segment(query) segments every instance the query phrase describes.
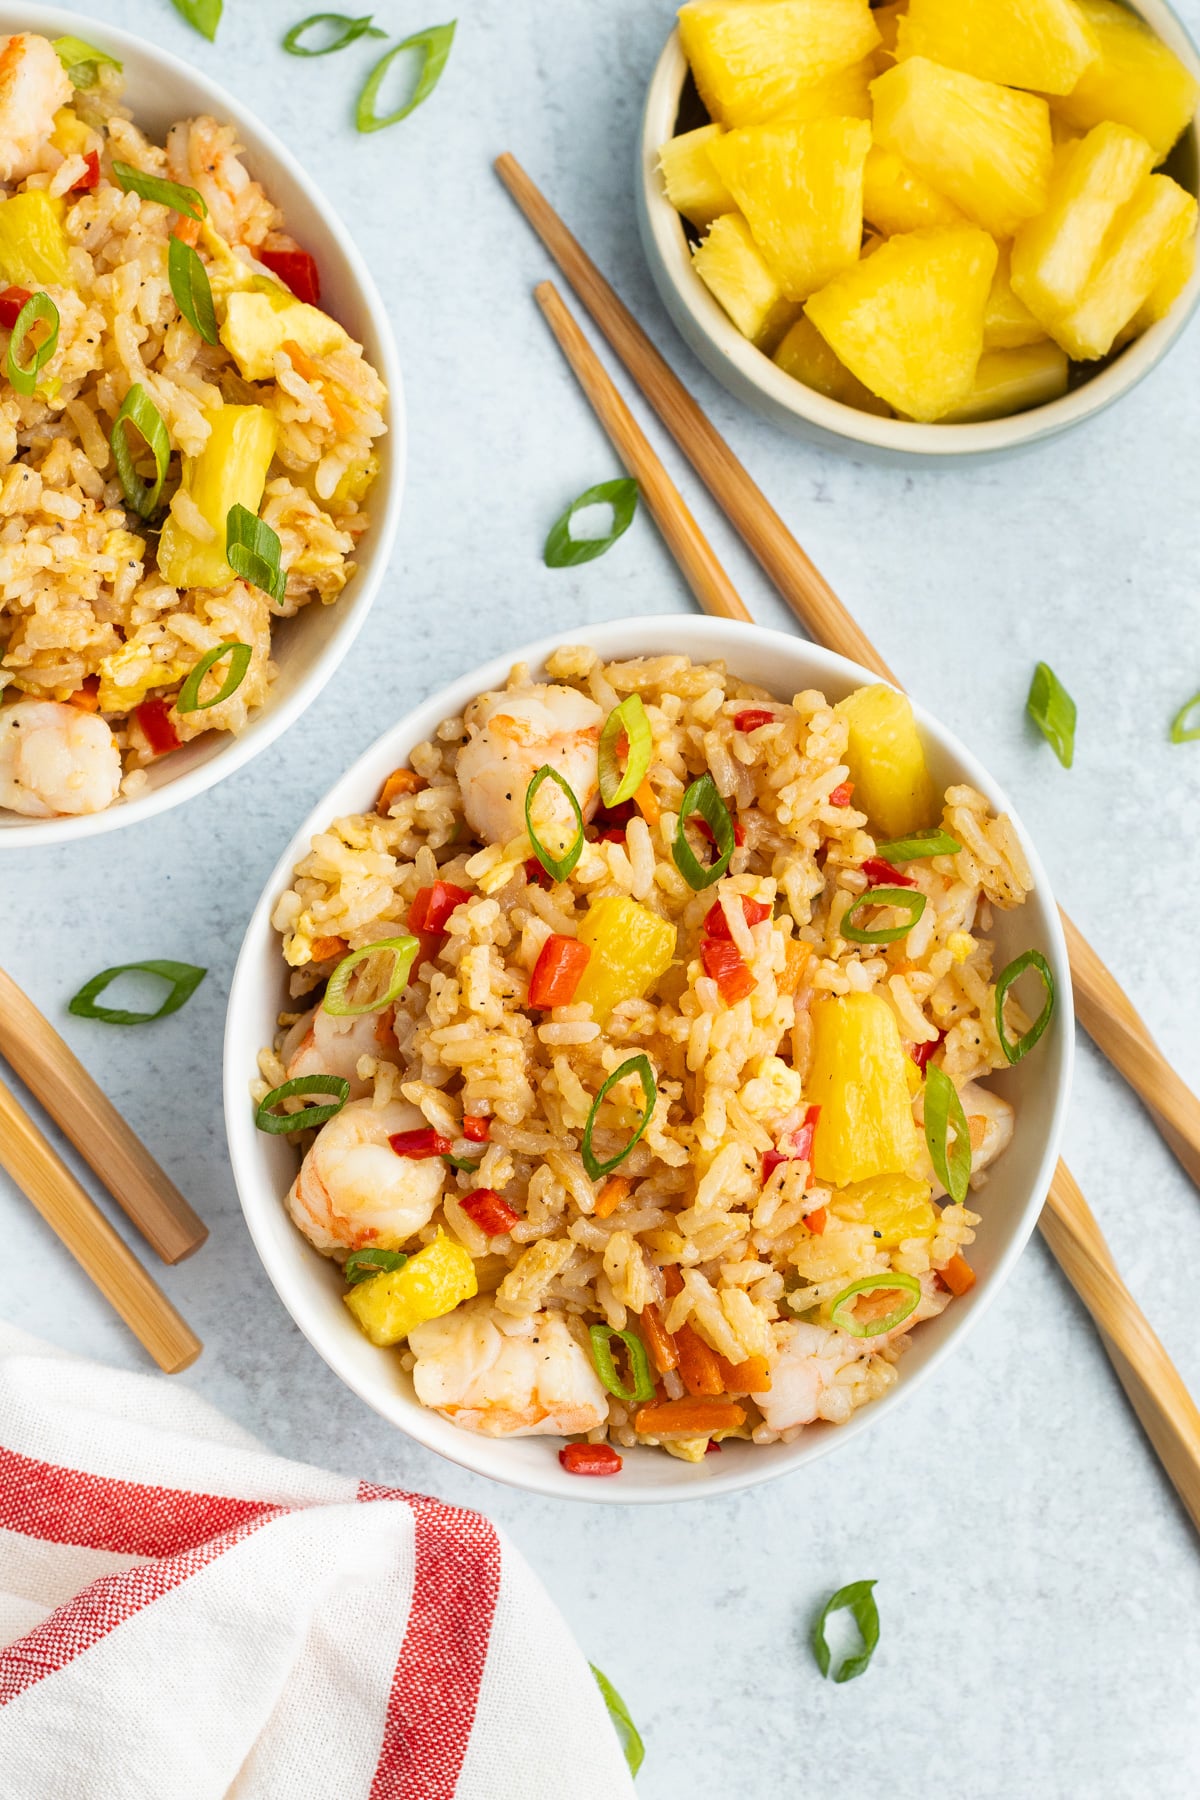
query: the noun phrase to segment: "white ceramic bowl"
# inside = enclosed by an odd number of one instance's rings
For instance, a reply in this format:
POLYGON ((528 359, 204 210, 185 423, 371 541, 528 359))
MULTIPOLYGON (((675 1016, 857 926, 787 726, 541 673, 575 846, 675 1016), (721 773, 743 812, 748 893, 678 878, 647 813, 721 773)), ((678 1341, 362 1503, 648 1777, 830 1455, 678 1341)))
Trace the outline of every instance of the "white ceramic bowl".
MULTIPOLYGON (((667 198, 658 165, 659 147, 675 133, 689 72, 676 29, 667 42, 651 80, 644 109, 635 186, 640 234, 653 278, 664 305, 687 344, 713 376, 736 397, 775 424, 799 436, 884 461, 994 454, 1047 439, 1097 414, 1130 390, 1157 365, 1183 330, 1200 299, 1200 264, 1171 312, 1084 383, 1057 400, 1006 418, 970 424, 920 424, 872 415, 831 400, 787 375, 740 333, 693 269, 686 225, 667 198)), ((1138 0, 1135 9, 1200 81, 1200 53, 1165 0, 1138 0)), ((1194 120, 1168 160, 1167 170, 1194 194, 1199 191, 1200 129, 1194 120)))
POLYGON ((389 388, 388 431, 379 442, 380 472, 372 493, 372 523, 356 554, 357 570, 334 606, 311 605, 273 631, 272 656, 279 671, 266 702, 241 734, 209 733, 150 766, 148 786, 137 796, 94 815, 31 820, 0 809, 0 850, 92 836, 139 822, 195 796, 250 761, 292 724, 328 682, 361 628, 386 572, 399 518, 405 467, 405 426, 401 376, 390 322, 370 273, 332 204, 291 154, 252 113, 215 84, 176 57, 97 19, 56 8, 0 1, 0 34, 34 30, 52 39, 70 33, 109 51, 124 63, 127 99, 137 124, 160 143, 172 122, 202 111, 233 124, 246 151, 245 163, 284 212, 287 229, 314 255, 320 269, 323 302, 362 346, 389 388))
MULTIPOLYGON (((1034 1054, 996 1082, 1019 1108, 1015 1140, 992 1173, 978 1209, 984 1216, 970 1257, 980 1277, 975 1288, 937 1319, 922 1326, 901 1363, 901 1378, 883 1399, 862 1409, 845 1426, 813 1425, 793 1444, 758 1447, 728 1441, 722 1455, 692 1466, 648 1448, 623 1453, 626 1466, 615 1479, 587 1480, 567 1474, 557 1460, 558 1439, 526 1438, 502 1442, 466 1433, 417 1403, 397 1357, 372 1345, 359 1331, 342 1301, 344 1286, 336 1267, 313 1250, 290 1222, 282 1203, 298 1163, 285 1139, 257 1132, 249 1092, 259 1048, 275 1038, 277 1014, 287 1006, 286 971, 269 917, 313 833, 337 816, 371 809, 383 780, 444 718, 459 714, 472 696, 503 683, 517 659, 537 670, 556 645, 587 642, 606 659, 670 651, 701 661, 723 658, 738 674, 785 698, 813 686, 835 699, 876 678, 860 667, 796 637, 712 618, 675 615, 582 627, 541 640, 461 677, 388 730, 316 806, 284 851, 251 918, 235 971, 227 1016, 224 1062, 226 1124, 235 1180, 255 1247, 282 1300, 312 1345, 345 1383, 377 1412, 421 1443, 478 1473, 547 1495, 621 1504, 705 1497, 753 1485, 797 1469, 883 1418, 959 1343, 1008 1275, 1035 1224, 1051 1179, 1069 1092, 1074 1036, 1070 978, 1065 943, 1045 871, 1017 821, 1037 887, 1022 910, 996 916, 999 967, 1031 945, 1043 949, 1055 973, 1059 1001, 1051 1026, 1034 1054)), ((941 786, 965 779, 1012 815, 1012 805, 967 750, 930 716, 916 708, 935 781, 941 786)))

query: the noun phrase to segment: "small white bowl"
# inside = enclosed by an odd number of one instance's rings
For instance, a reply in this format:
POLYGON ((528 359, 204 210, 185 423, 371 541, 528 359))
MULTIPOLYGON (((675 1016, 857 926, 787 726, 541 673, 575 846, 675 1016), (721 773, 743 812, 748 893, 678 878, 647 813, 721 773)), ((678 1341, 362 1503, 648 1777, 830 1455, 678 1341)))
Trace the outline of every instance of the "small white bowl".
POLYGON ((371 525, 356 553, 357 570, 334 606, 311 605, 274 629, 271 656, 279 671, 266 701, 240 734, 208 733, 149 766, 147 787, 98 814, 30 820, 0 808, 0 849, 40 845, 97 835, 145 820, 199 794, 261 753, 299 717, 330 679, 362 627, 387 569, 399 518, 405 471, 405 420, 400 368, 389 318, 370 273, 334 207, 292 155, 255 116, 222 89, 176 57, 98 19, 55 8, 0 1, 0 34, 31 30, 53 39, 70 33, 109 51, 124 63, 127 99, 137 125, 161 142, 172 122, 204 111, 233 124, 246 151, 245 164, 284 213, 286 227, 315 257, 321 274, 322 301, 364 348, 388 388, 387 433, 379 442, 380 472, 371 494, 371 525))
POLYGON ((558 1438, 536 1437, 500 1441, 467 1433, 418 1404, 397 1355, 376 1347, 359 1331, 342 1300, 344 1285, 335 1266, 312 1249, 292 1224, 282 1203, 297 1168, 296 1152, 282 1138, 257 1132, 250 1092, 259 1048, 273 1041, 287 998, 286 970, 270 914, 313 834, 338 816, 371 810, 384 778, 447 717, 458 715, 476 694, 502 684, 518 659, 536 671, 558 645, 586 642, 606 659, 672 652, 703 662, 721 658, 741 676, 786 699, 811 686, 836 699, 877 678, 855 664, 793 636, 712 618, 672 615, 574 628, 541 640, 461 677, 389 729, 313 809, 279 859, 249 924, 232 981, 224 1049, 225 1113, 234 1177, 249 1229, 266 1270, 297 1325, 334 1372, 375 1411, 419 1442, 479 1474, 548 1496, 622 1504, 712 1497, 793 1472, 886 1416, 963 1338, 1007 1277, 1036 1223, 1055 1165, 1069 1093, 1074 1041, 1072 995, 1066 947, 1046 873, 1003 792, 961 744, 923 709, 915 708, 936 783, 967 781, 1013 817, 1037 885, 1022 909, 997 915, 994 931, 1000 968, 1027 947, 1040 947, 1054 970, 1058 1000, 1052 1023, 1033 1056, 1002 1075, 996 1084, 1019 1109, 1015 1137, 978 1200, 982 1221, 970 1257, 980 1279, 970 1293, 920 1329, 900 1365, 900 1380, 883 1398, 857 1411, 847 1424, 810 1426, 794 1444, 761 1447, 728 1441, 721 1455, 691 1466, 648 1447, 624 1452, 624 1469, 614 1479, 588 1480, 565 1473, 557 1460, 558 1438))
MULTIPOLYGON (((1090 418, 1131 390, 1167 353, 1188 322, 1200 298, 1200 264, 1169 314, 1118 354, 1108 366, 1059 399, 1005 418, 970 424, 923 424, 869 414, 831 400, 788 375, 743 336, 693 269, 686 225, 669 201, 658 165, 660 146, 674 134, 689 72, 677 29, 671 34, 652 76, 644 109, 635 187, 640 234, 655 285, 670 316, 691 350, 721 384, 756 412, 795 435, 884 461, 994 454, 1048 439, 1090 418)), ((1139 0, 1135 9, 1200 81, 1200 53, 1166 0, 1139 0)), ((1200 128, 1194 119, 1168 161, 1169 170, 1194 194, 1200 191, 1200 128)))

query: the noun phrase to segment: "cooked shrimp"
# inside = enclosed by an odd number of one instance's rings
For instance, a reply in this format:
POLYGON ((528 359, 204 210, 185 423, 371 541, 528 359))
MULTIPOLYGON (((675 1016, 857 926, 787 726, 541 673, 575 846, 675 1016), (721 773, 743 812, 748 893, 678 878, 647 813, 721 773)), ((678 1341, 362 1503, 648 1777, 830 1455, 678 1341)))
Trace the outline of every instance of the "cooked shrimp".
POLYGON ((350 1098, 356 1099, 371 1091, 373 1083, 359 1079, 357 1072, 358 1061, 365 1056, 387 1061, 395 1060, 394 1038, 384 1023, 390 1021, 391 1013, 353 1016, 332 1016, 318 1004, 291 1027, 281 1047, 287 1079, 316 1074, 335 1075, 350 1082, 350 1098))
POLYGON ((169 175, 175 182, 196 188, 206 202, 213 227, 228 243, 257 247, 282 219, 258 182, 252 180, 240 160, 240 150, 234 129, 204 115, 175 123, 167 134, 166 147, 169 175))
POLYGON ((970 1132, 972 1151, 972 1172, 982 1170, 997 1158, 1007 1147, 1012 1138, 1014 1129, 1014 1110, 1011 1104, 989 1089, 970 1081, 961 1088, 960 1097, 970 1132))
POLYGON ((865 1339, 825 1326, 798 1321, 782 1328, 780 1344, 770 1366, 771 1390, 755 1397, 769 1428, 780 1432, 825 1417, 840 1421, 848 1415, 845 1408, 825 1400, 841 1372, 907 1333, 917 1324, 942 1312, 950 1297, 940 1289, 932 1272, 920 1277, 922 1296, 912 1314, 892 1331, 865 1339))
POLYGON ((21 181, 37 170, 41 143, 52 133, 55 113, 73 97, 73 87, 51 43, 44 36, 21 33, 0 39, 0 181, 21 181))
MULTIPOLYGON (((595 702, 575 690, 553 685, 533 685, 522 689, 481 695, 466 710, 465 721, 470 738, 458 754, 457 769, 468 824, 479 839, 486 844, 507 844, 525 829, 525 794, 539 767, 548 764, 565 777, 586 819, 599 799, 597 749, 604 714, 595 702)), ((535 817, 539 835, 550 850, 561 824, 564 847, 574 839, 576 827, 566 800, 554 783, 545 782, 537 795, 535 817)))
POLYGON ((462 1428, 493 1437, 552 1434, 571 1435, 589 1431, 603 1424, 608 1416, 607 1396, 589 1360, 559 1313, 541 1312, 519 1319, 500 1314, 486 1297, 413 1329, 408 1342, 417 1359, 412 1375, 418 1399, 462 1428))
POLYGON ((441 1193, 447 1169, 439 1157, 418 1160, 397 1155, 388 1144, 389 1135, 421 1128, 426 1122, 416 1107, 400 1101, 378 1107, 368 1100, 351 1101, 319 1130, 285 1202, 294 1222, 320 1252, 330 1256, 369 1245, 399 1250, 430 1221, 441 1193))
POLYGON ((87 814, 104 810, 117 798, 122 775, 120 753, 108 724, 102 718, 66 704, 43 700, 24 700, 0 707, 0 806, 31 817, 87 814))

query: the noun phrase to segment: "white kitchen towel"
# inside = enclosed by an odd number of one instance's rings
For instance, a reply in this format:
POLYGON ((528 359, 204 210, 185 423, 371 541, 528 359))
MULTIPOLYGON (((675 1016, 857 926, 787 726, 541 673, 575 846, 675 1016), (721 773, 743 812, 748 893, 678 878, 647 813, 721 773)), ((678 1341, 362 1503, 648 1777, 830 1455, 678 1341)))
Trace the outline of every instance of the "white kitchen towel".
POLYGON ((634 1791, 617 1737, 584 1657, 527 1564, 482 1515, 276 1458, 182 1385, 83 1362, 0 1324, 0 1792, 5 1800, 474 1800, 629 1800, 634 1791))

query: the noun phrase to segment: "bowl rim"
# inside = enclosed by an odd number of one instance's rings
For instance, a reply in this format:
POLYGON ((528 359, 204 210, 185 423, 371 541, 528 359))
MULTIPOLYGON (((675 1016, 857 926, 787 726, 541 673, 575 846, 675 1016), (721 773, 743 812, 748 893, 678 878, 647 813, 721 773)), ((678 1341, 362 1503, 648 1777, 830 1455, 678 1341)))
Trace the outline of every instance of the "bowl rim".
POLYGON ((390 318, 367 264, 334 205, 297 158, 256 113, 191 64, 137 34, 65 8, 0 0, 0 31, 24 30, 52 37, 69 34, 102 39, 123 61, 164 70, 191 90, 197 106, 233 123, 245 138, 251 167, 260 158, 274 159, 285 176, 301 189, 336 243, 376 339, 375 363, 388 389, 387 452, 369 534, 369 566, 352 576, 348 604, 345 592, 338 599, 329 638, 285 701, 267 700, 240 734, 231 736, 205 760, 142 795, 119 800, 100 813, 34 819, 0 824, 0 852, 77 840, 134 825, 188 801, 239 770, 271 745, 297 720, 329 682, 362 629, 390 567, 405 487, 407 463, 406 409, 398 350, 390 318))
POLYGON ((303 1255, 284 1268, 269 1255, 269 1221, 278 1225, 283 1197, 261 1161, 263 1139, 255 1127, 247 1088, 256 1070, 255 1011, 264 997, 261 971, 278 954, 270 913, 313 834, 335 817, 371 804, 382 778, 444 718, 457 715, 475 694, 504 682, 514 662, 540 669, 549 653, 566 644, 585 643, 607 658, 676 649, 698 661, 724 657, 735 667, 738 646, 754 642, 806 663, 805 680, 839 690, 879 682, 877 674, 794 635, 736 621, 669 613, 577 626, 540 637, 459 676, 417 705, 380 736, 313 806, 277 859, 247 924, 230 985, 223 1050, 224 1115, 233 1176, 247 1228, 276 1292, 301 1332, 338 1378, 374 1411, 419 1443, 478 1475, 549 1497, 621 1505, 713 1498, 790 1474, 881 1420, 952 1352, 1005 1284, 1034 1228, 1054 1171, 1069 1102, 1074 1053, 1074 1014, 1067 948, 1047 873, 1007 795, 954 734, 914 701, 917 724, 960 773, 1010 816, 1028 858, 1044 914, 1045 950, 1055 972, 1058 1003, 1053 1042, 1053 1107, 1041 1156, 1019 1215, 989 1277, 952 1311, 941 1342, 881 1399, 857 1410, 849 1421, 787 1446, 785 1455, 754 1460, 711 1474, 672 1459, 670 1478, 641 1485, 630 1452, 620 1480, 590 1485, 568 1475, 551 1454, 531 1468, 505 1466, 501 1441, 463 1432, 400 1391, 347 1371, 337 1348, 343 1334, 312 1315, 303 1255))
MULTIPOLYGON (((837 438, 871 452, 933 460, 1001 452, 1043 441, 1104 411, 1140 383, 1168 353, 1200 305, 1200 260, 1169 313, 1127 346, 1111 364, 1067 395, 1006 418, 968 423, 920 423, 868 414, 818 393, 788 375, 744 337, 693 270, 684 223, 667 197, 658 167, 659 146, 673 135, 688 68, 677 25, 670 33, 651 76, 643 110, 638 148, 637 199, 644 247, 658 291, 677 326, 712 374, 742 398, 748 387, 778 424, 788 417, 826 439, 837 438)), ((1181 20, 1163 0, 1137 0, 1132 6, 1200 80, 1200 51, 1181 20)), ((1200 166, 1200 118, 1197 114, 1186 130, 1200 166)))

